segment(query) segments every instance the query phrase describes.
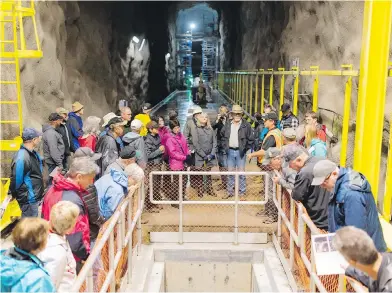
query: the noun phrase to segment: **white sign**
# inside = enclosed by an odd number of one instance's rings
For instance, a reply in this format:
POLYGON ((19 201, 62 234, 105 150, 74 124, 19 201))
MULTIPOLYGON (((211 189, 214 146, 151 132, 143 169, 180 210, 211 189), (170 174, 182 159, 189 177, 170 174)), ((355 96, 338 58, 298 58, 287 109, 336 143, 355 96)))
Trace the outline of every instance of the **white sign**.
POLYGON ((332 240, 336 233, 329 233, 331 234, 312 235, 312 247, 316 268, 317 275, 327 275, 344 274, 345 270, 348 266, 347 262, 344 258, 333 246, 332 240))

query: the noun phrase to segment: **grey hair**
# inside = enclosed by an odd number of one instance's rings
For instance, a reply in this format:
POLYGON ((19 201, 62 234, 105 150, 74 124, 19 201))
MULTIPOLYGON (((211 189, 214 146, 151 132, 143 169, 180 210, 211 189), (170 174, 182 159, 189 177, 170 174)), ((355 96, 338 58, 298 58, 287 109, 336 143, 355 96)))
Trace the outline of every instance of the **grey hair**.
POLYGON ((136 164, 137 163, 133 163, 127 166, 126 167, 124 171, 126 174, 126 175, 130 177, 138 182, 140 182, 144 180, 144 173, 143 169, 136 164))
POLYGON ((373 241, 369 235, 363 230, 352 226, 347 226, 342 228, 337 231, 333 240, 333 244, 336 250, 337 250, 347 259, 365 265, 369 265, 374 264, 378 257, 378 252, 373 241))
POLYGON ((84 122, 83 130, 84 134, 92 134, 99 135, 100 131, 100 124, 101 118, 100 118, 96 116, 88 116, 84 122))
POLYGON ((126 106, 122 107, 119 108, 121 113, 126 113, 124 112, 128 110, 131 111, 131 108, 126 106))
POLYGON ((54 205, 51 210, 50 215, 50 223, 53 230, 58 234, 62 236, 75 224, 76 220, 79 215, 79 209, 77 205, 69 201, 60 201, 54 205))
POLYGON ((72 178, 74 177, 78 174, 87 175, 93 174, 97 174, 101 171, 99 167, 91 158, 87 157, 78 157, 80 158, 75 158, 72 162, 68 172, 67 175, 72 178))

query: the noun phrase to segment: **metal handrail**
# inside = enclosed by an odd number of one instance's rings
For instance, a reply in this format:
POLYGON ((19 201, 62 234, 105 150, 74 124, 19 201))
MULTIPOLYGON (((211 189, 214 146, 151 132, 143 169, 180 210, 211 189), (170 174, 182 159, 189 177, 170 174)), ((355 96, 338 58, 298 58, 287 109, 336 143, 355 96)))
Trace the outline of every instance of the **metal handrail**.
MULTIPOLYGON (((238 209, 239 205, 265 205, 268 201, 268 192, 270 175, 266 172, 256 172, 234 171, 229 171, 225 172, 217 171, 206 172, 200 171, 170 171, 169 173, 162 171, 152 171, 149 175, 149 188, 150 192, 149 197, 150 201, 154 204, 179 204, 179 243, 183 244, 183 205, 234 205, 235 209, 234 214, 234 244, 238 244, 238 237, 239 233, 238 228, 238 209), (184 201, 183 198, 182 186, 183 176, 187 177, 189 175, 202 175, 235 176, 234 191, 234 200, 228 201, 184 201), (153 177, 155 175, 179 175, 179 201, 163 201, 155 200, 153 196, 154 192, 153 177), (265 176, 265 197, 263 201, 239 201, 239 175, 250 176, 265 176)), ((277 191, 274 187, 273 192, 277 191)))
POLYGON ((181 91, 176 90, 170 94, 163 100, 157 104, 153 107, 152 108, 150 112, 150 115, 153 115, 158 109, 162 107, 162 105, 166 104, 167 103, 179 92, 181 91))
MULTIPOLYGON (((132 221, 133 197, 136 193, 136 190, 131 190, 128 195, 117 209, 110 219, 106 230, 102 236, 96 243, 86 262, 85 262, 72 287, 71 292, 78 292, 84 283, 87 282, 86 292, 93 292, 93 268, 94 264, 101 255, 102 250, 107 241, 109 240, 109 269, 101 289, 100 292, 106 292, 109 287, 111 292, 114 292, 116 283, 115 276, 115 272, 122 255, 124 248, 128 246, 128 260, 127 283, 130 284, 132 275, 132 257, 133 253, 132 234, 137 224, 139 230, 141 227, 141 216, 144 205, 144 184, 142 184, 138 190, 139 199, 138 204, 138 208, 132 221), (114 244, 114 235, 117 230, 117 248, 114 244), (125 213, 127 213, 128 219, 128 227, 125 227, 125 213)), ((141 233, 138 233, 138 240, 137 249, 141 244, 141 233)))

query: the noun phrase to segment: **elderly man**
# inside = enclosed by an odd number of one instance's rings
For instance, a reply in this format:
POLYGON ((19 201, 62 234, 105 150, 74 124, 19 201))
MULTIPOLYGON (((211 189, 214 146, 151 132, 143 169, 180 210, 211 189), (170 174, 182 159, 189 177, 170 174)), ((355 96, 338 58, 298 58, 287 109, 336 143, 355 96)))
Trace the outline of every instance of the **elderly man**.
POLYGON ((93 183, 95 177, 99 172, 99 168, 97 164, 89 158, 85 157, 74 159, 66 176, 62 176, 59 172, 53 179, 53 184, 49 189, 45 195, 42 208, 42 217, 47 220, 49 220, 52 207, 58 202, 64 200, 69 201, 75 204, 79 207, 79 214, 76 227, 67 236, 71 249, 77 263, 77 272, 81 268, 82 262, 88 258, 90 251, 90 229, 88 217, 89 211, 83 199, 83 193, 85 193, 87 188, 93 183))
POLYGON ((392 253, 380 253, 376 248, 372 240, 366 232, 360 229, 351 226, 347 226, 338 230, 333 240, 333 246, 340 252, 350 265, 346 270, 346 275, 347 275, 359 281, 368 288, 369 292, 392 292, 392 253))
POLYGON ((316 163, 323 159, 316 157, 310 157, 306 150, 302 147, 298 145, 293 144, 291 145, 287 145, 283 150, 282 156, 289 165, 289 167, 298 172, 292 191, 292 198, 297 201, 301 202, 305 207, 310 218, 319 229, 328 230, 328 205, 331 194, 326 190, 320 187, 311 185, 312 181, 314 177, 313 173, 313 169, 316 163))
POLYGON ((27 128, 23 130, 22 137, 23 143, 18 151, 13 157, 11 165, 11 175, 10 190, 13 198, 15 198, 19 204, 22 212, 22 217, 38 217, 38 208, 40 205, 44 192, 44 185, 42 172, 43 168, 42 159, 36 150, 40 144, 42 133, 32 128, 27 128))
POLYGON ((67 126, 68 125, 71 131, 71 139, 72 137, 71 146, 71 151, 74 152, 80 147, 78 140, 83 134, 83 125, 82 116, 84 112, 84 107, 81 103, 77 102, 76 102, 72 104, 72 110, 73 111, 68 114, 67 126))
POLYGON ((378 215, 376 204, 372 193, 370 184, 364 175, 350 168, 346 168, 338 166, 330 160, 321 160, 314 165, 313 172, 314 178, 312 182, 312 186, 319 186, 331 192, 333 196, 330 200, 328 214, 329 232, 334 232, 345 226, 354 226, 367 232, 374 242, 378 250, 383 252, 387 249, 378 215))
POLYGON ((127 122, 124 126, 124 134, 125 134, 131 131, 131 126, 132 112, 130 108, 128 107, 121 107, 120 109, 121 117, 124 121, 128 121, 127 122))
MULTIPOLYGON (((222 141, 222 147, 228 156, 227 159, 228 167, 229 171, 245 171, 246 157, 246 152, 253 147, 254 143, 253 131, 250 124, 246 120, 242 118, 243 114, 243 110, 241 106, 234 104, 231 113, 233 118, 230 122, 225 124, 221 131, 222 141)), ((223 197, 226 199, 234 196, 234 175, 228 176, 227 189, 227 196, 223 197)), ((240 174, 239 183, 239 193, 243 201, 246 191, 246 177, 240 174)))

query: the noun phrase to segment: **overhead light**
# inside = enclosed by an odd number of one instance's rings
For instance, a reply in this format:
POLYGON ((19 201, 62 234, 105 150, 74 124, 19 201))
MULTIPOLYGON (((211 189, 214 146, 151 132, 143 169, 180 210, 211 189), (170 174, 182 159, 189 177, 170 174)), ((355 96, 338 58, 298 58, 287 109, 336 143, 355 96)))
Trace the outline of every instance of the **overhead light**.
POLYGON ((184 76, 186 72, 184 70, 183 72, 184 76))
POLYGON ((141 51, 144 45, 145 41, 145 40, 144 38, 139 49, 139 51, 141 51))
POLYGON ((171 54, 170 56, 170 53, 167 53, 165 56, 167 59, 170 58, 171 54))
POLYGON ((134 35, 132 39, 135 43, 139 43, 139 39, 135 36, 134 35))
POLYGON ((195 28, 195 24, 193 23, 191 23, 190 26, 191 29, 194 29, 195 28))

